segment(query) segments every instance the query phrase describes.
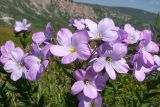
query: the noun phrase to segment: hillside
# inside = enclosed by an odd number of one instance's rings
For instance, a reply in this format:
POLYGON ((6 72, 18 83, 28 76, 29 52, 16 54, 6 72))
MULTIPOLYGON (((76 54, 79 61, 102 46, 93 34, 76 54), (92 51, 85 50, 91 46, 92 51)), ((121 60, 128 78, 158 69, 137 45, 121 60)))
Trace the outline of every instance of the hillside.
POLYGON ((77 17, 84 18, 90 18, 96 21, 101 19, 102 18, 106 17, 110 17, 114 19, 119 25, 121 25, 125 22, 126 23, 132 23, 136 25, 138 24, 144 26, 142 25, 146 26, 147 25, 143 23, 150 23, 154 20, 155 14, 154 14, 144 11, 136 9, 120 7, 109 7, 97 5, 85 4, 73 2, 72 0, 21 0, 0 0, 0 26, 9 25, 13 25, 13 24, 15 20, 19 20, 23 18, 27 18, 29 21, 33 23, 33 27, 37 30, 42 29, 47 22, 52 22, 56 30, 57 29, 61 27, 65 27, 68 26, 68 20, 71 18, 77 17))

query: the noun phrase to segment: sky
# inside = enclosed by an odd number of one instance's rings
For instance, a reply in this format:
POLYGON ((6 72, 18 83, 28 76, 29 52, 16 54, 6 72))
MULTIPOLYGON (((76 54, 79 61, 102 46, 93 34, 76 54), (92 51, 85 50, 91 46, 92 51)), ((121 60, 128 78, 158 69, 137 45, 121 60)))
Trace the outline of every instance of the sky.
POLYGON ((155 13, 156 13, 160 12, 160 0, 74 0, 72 1, 87 3, 98 4, 108 6, 115 6, 124 7, 128 7, 140 9, 155 13))

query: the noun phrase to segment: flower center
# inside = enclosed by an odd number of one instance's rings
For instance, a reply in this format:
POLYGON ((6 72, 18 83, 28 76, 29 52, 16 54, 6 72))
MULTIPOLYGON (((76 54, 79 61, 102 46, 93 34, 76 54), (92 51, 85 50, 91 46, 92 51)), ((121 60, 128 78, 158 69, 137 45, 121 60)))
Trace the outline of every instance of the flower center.
POLYGON ((89 80, 85 79, 87 80, 84 80, 84 84, 87 85, 89 85, 89 80))
POLYGON ((140 48, 143 50, 145 50, 145 47, 143 46, 140 48))
POLYGON ((99 33, 96 35, 96 39, 99 39, 101 37, 99 33))
POLYGON ((127 37, 128 40, 132 40, 133 38, 130 36, 127 37))
POLYGON ((72 47, 68 50, 72 53, 76 52, 76 48, 72 47))
POLYGON ((25 66, 23 65, 25 64, 21 63, 18 65, 22 68, 25 66))
POLYGON ((112 58, 110 57, 106 57, 106 61, 107 61, 111 62, 112 60, 112 58))

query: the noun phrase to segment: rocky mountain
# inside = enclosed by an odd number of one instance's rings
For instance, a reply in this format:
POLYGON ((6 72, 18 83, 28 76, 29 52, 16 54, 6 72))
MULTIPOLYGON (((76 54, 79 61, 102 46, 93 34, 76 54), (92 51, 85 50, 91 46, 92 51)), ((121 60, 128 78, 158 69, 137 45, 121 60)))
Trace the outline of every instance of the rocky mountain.
POLYGON ((36 29, 38 27, 42 28, 49 21, 53 23, 56 28, 68 26, 68 20, 71 18, 90 18, 96 21, 101 19, 102 18, 106 17, 110 17, 117 21, 121 24, 125 22, 138 23, 150 23, 154 20, 155 14, 150 13, 145 11, 135 9, 127 8, 114 7, 110 7, 95 5, 85 4, 73 2, 72 0, 0 0, 0 26, 9 25, 13 24, 14 20, 18 20, 23 18, 27 18, 28 20, 32 22, 36 29))

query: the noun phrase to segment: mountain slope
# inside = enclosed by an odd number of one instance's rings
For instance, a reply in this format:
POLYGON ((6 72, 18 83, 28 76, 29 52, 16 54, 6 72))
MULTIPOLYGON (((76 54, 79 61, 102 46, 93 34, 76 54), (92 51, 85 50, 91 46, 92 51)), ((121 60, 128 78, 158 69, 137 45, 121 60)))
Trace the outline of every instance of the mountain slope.
POLYGON ((97 5, 84 4, 80 3, 76 3, 71 0, 21 0, 0 0, 0 24, 1 26, 13 24, 15 20, 19 20, 23 18, 26 18, 33 23, 33 27, 36 29, 37 28, 43 28, 47 22, 52 22, 56 30, 57 29, 61 27, 65 27, 68 26, 68 20, 71 18, 77 17, 84 18, 90 18, 96 21, 97 21, 105 17, 109 17, 114 19, 118 25, 122 25, 124 23, 131 23, 135 24, 145 25, 147 24, 143 24, 147 22, 149 24, 154 20, 155 14, 153 14, 148 12, 135 9, 118 7, 109 7, 97 5))

